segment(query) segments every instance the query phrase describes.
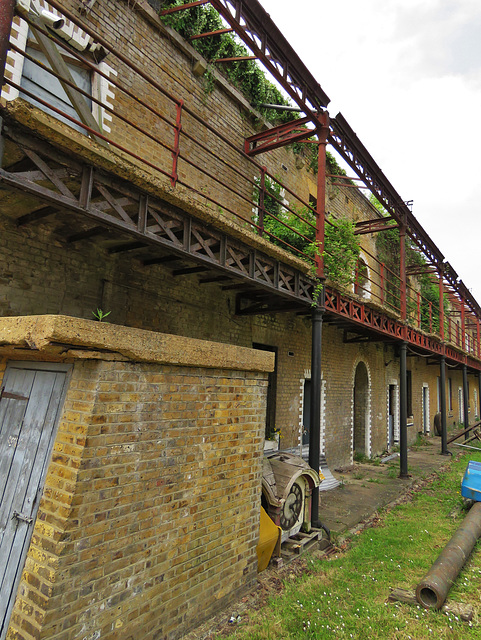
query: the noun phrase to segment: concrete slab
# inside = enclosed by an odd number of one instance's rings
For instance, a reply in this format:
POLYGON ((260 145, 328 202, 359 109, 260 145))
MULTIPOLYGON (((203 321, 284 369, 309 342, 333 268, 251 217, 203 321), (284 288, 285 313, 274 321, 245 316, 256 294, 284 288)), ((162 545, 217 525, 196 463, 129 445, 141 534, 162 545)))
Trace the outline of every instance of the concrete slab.
POLYGON ((372 464, 355 463, 351 469, 342 473, 332 472, 341 484, 333 490, 321 493, 320 498, 320 516, 322 523, 330 529, 332 533, 339 535, 355 527, 370 517, 378 510, 388 505, 400 497, 417 482, 441 468, 446 461, 446 457, 441 455, 441 441, 437 436, 425 440, 425 444, 408 451, 408 470, 412 477, 399 479, 399 457, 377 466, 372 464))

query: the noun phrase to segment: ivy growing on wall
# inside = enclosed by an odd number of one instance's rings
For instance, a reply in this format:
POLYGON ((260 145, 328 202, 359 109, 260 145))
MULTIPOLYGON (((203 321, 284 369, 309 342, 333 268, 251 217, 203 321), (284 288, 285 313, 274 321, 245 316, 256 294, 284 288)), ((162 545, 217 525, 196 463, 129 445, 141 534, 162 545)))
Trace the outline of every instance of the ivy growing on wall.
MULTIPOLYGON (((264 72, 254 60, 247 60, 217 65, 216 69, 225 75, 229 81, 241 91, 252 106, 258 110, 269 123, 278 124, 291 121, 299 117, 298 113, 288 111, 284 112, 261 107, 260 104, 273 104, 289 106, 289 102, 274 84, 267 79, 264 72)), ((187 40, 201 33, 219 30, 225 27, 219 15, 211 5, 202 5, 164 16, 162 20, 187 40)), ((219 58, 241 57, 251 55, 245 46, 238 42, 232 32, 191 41, 192 46, 209 62, 219 58)), ((317 145, 300 142, 291 145, 294 153, 305 157, 308 168, 316 174, 318 169, 317 145)), ((340 167, 333 155, 326 152, 327 172, 338 175, 346 175, 345 170, 340 167)), ((183 0, 148 0, 157 11, 183 4, 183 0)), ((204 76, 204 86, 207 93, 212 92, 214 85, 214 76, 208 68, 204 76)))
MULTIPOLYGON (((217 65, 216 69, 223 74, 241 91, 252 106, 260 111, 264 118, 274 124, 293 120, 292 112, 281 112, 261 107, 260 104, 268 104, 289 105, 288 101, 274 84, 267 80, 263 71, 254 60, 245 60, 217 65)), ((210 5, 202 5, 161 17, 164 23, 174 29, 183 37, 188 40, 193 36, 201 33, 214 31, 225 28, 225 26, 216 10, 210 5)), ((221 58, 241 57, 251 55, 244 45, 238 42, 235 36, 231 32, 210 37, 202 38, 191 41, 192 46, 209 62, 221 58)), ((163 9, 183 4, 183 0, 164 0, 163 9)))

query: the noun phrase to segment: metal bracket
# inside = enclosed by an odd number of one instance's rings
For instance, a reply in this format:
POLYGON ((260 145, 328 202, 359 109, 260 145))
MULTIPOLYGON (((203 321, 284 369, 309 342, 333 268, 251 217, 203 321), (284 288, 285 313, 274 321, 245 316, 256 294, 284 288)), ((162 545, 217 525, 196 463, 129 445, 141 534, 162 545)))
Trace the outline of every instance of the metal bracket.
POLYGON ((30 398, 22 396, 21 395, 5 391, 5 387, 2 387, 0 391, 0 400, 3 398, 21 400, 27 401, 30 398))
POLYGON ((26 516, 16 511, 13 511, 12 519, 16 519, 16 520, 25 522, 29 525, 33 523, 33 518, 31 517, 26 516))

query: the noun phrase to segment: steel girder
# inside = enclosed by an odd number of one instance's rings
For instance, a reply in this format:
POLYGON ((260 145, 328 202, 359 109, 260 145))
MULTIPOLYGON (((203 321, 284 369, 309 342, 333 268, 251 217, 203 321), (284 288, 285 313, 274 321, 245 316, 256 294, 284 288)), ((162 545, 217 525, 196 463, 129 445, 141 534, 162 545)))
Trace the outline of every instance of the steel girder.
POLYGON ((315 125, 317 122, 316 113, 327 106, 330 100, 314 77, 307 68, 262 6, 257 0, 209 0, 212 5, 271 74, 283 87, 289 95, 305 114, 309 116, 315 125))
MULTIPOLYGON (((178 208, 143 192, 108 173, 69 157, 43 142, 14 131, 9 127, 8 137, 14 141, 36 168, 32 171, 9 171, 0 169, 0 183, 3 187, 20 191, 35 197, 42 206, 39 210, 42 217, 65 209, 94 222, 92 229, 80 232, 81 239, 99 234, 99 225, 125 233, 129 236, 133 246, 120 246, 118 251, 157 246, 174 254, 243 281, 266 292, 275 294, 277 299, 307 307, 312 305, 315 283, 311 277, 247 244, 209 226, 178 208)), ((34 220, 37 211, 21 217, 20 225, 34 220)))

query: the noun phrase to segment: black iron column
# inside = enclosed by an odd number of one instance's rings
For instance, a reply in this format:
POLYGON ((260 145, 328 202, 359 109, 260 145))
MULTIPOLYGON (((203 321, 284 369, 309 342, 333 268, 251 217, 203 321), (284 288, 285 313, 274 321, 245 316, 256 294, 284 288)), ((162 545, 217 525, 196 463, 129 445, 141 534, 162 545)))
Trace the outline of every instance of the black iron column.
MULTIPOLYGON (((469 405, 468 390, 467 369, 467 365, 463 363, 463 405, 464 425, 464 429, 468 429, 469 425, 469 405)), ((469 433, 465 433, 465 440, 469 439, 469 433)))
POLYGON ((478 375, 478 414, 477 418, 480 419, 481 419, 481 372, 479 372, 478 375))
POLYGON ((407 433, 407 342, 402 342, 400 346, 400 471, 399 478, 408 477, 407 433))
MULTIPOLYGON (((311 384, 310 425, 309 450, 309 464, 312 469, 319 473, 320 443, 321 407, 321 361, 322 347, 321 348, 323 314, 325 309, 317 307, 312 310, 312 340, 311 363, 311 384)), ((313 527, 319 527, 319 488, 314 488, 312 495, 311 523, 313 527)))
POLYGON ((445 356, 441 356, 440 363, 440 402, 441 424, 441 455, 451 455, 447 448, 447 425, 446 402, 446 363, 445 356))

